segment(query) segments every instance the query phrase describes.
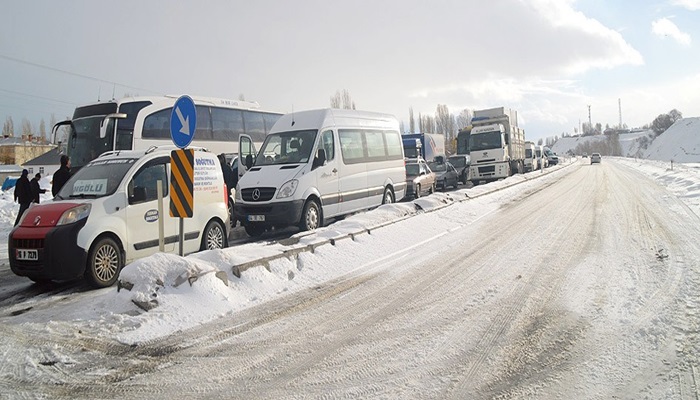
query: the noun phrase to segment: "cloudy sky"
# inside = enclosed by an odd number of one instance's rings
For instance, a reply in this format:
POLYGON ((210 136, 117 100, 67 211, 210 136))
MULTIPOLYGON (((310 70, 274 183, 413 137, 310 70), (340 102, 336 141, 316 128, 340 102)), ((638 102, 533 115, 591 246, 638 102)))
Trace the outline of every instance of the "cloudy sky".
POLYGON ((438 104, 446 104, 455 115, 464 110, 504 106, 517 109, 528 140, 570 133, 588 118, 589 104, 593 123, 618 124, 618 103, 621 99, 623 122, 634 128, 651 122, 657 115, 676 108, 686 116, 700 116, 700 0, 421 0, 177 1, 92 1, 8 0, 1 5, 6 18, 0 26, 0 120, 11 116, 17 129, 25 117, 36 127, 43 117, 48 126, 52 113, 59 120, 71 115, 77 105, 128 95, 185 94, 236 99, 242 94, 265 109, 282 112, 327 107, 336 91, 347 89, 359 109, 392 113, 408 124, 408 112, 434 114, 438 104))

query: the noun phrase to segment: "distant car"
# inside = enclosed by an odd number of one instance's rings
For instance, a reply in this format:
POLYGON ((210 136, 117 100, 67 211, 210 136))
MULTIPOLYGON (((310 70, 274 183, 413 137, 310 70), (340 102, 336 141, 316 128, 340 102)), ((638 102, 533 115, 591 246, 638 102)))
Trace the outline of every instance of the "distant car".
POLYGON ((559 160, 557 155, 553 152, 547 147, 544 148, 544 153, 547 158, 549 167, 550 166, 557 165, 559 160))
POLYGON ((451 163, 447 162, 431 162, 427 164, 434 173, 435 173, 436 177, 436 188, 444 191, 449 187, 458 188, 460 178, 459 174, 455 168, 451 163))
POLYGON ((411 198, 418 198, 425 194, 431 194, 435 192, 436 186, 436 175, 422 158, 407 160, 405 164, 407 189, 406 187, 406 197, 411 198))
POLYGON ((598 153, 592 153, 591 158, 591 164, 596 163, 600 163, 601 161, 601 155, 598 153))
POLYGON ((588 154, 587 153, 583 153, 582 157, 584 158, 588 158, 588 154))
POLYGON ((449 157, 448 158, 448 162, 452 164, 457 171, 459 175, 459 180, 465 185, 469 178, 470 159, 470 155, 454 155, 449 157))

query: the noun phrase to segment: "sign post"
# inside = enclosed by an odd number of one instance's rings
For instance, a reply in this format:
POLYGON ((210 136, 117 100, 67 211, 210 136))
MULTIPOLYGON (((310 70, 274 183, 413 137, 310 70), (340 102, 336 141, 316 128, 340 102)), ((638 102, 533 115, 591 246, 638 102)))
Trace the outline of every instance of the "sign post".
POLYGON ((193 214, 194 202, 193 190, 194 172, 194 149, 186 149, 193 139, 196 127, 196 108, 192 99, 188 95, 183 95, 175 103, 172 110, 170 128, 172 141, 180 150, 171 151, 170 208, 170 217, 179 217, 179 255, 183 257, 184 227, 184 218, 191 218, 193 214))

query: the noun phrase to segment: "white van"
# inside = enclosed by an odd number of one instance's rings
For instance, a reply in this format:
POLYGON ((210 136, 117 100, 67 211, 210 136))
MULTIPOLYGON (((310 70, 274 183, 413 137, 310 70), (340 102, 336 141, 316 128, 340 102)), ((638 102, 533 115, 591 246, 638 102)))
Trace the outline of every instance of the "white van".
POLYGON ((243 165, 247 170, 237 184, 234 214, 250 236, 258 236, 271 227, 297 226, 303 230, 313 230, 323 225, 328 218, 340 216, 400 200, 404 197, 406 184, 403 148, 397 119, 391 115, 351 110, 323 109, 286 114, 278 120, 266 138, 259 153, 255 152, 250 138, 242 134, 240 140, 239 171, 243 165))
POLYGON ((539 169, 539 159, 537 155, 535 144, 533 142, 525 141, 525 155, 524 168, 525 172, 530 172, 539 169))
MULTIPOLYGON (((66 280, 84 276, 91 285, 97 287, 111 286, 116 280, 122 267, 138 258, 150 255, 159 251, 159 219, 163 218, 164 232, 164 252, 179 253, 179 218, 170 217, 170 157, 173 146, 142 151, 120 151, 105 153, 86 165, 71 177, 52 201, 30 207, 10 234, 8 247, 11 269, 15 274, 27 277, 35 281, 66 280), (163 197, 163 216, 158 211, 157 180, 162 181, 163 197)), ((227 246, 226 228, 228 224, 227 193, 220 164, 215 154, 199 149, 194 151, 194 197, 193 218, 183 218, 184 230, 183 254, 190 253, 205 249, 220 248, 227 246)))

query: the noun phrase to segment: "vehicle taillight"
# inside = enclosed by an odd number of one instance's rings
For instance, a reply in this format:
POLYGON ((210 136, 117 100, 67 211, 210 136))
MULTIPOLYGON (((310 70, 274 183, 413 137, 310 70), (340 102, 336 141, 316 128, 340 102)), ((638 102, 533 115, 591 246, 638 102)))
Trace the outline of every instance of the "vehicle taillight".
POLYGON ((228 188, 226 184, 224 182, 224 203, 228 206, 229 195, 228 194, 228 188))

